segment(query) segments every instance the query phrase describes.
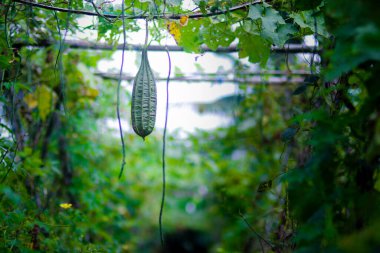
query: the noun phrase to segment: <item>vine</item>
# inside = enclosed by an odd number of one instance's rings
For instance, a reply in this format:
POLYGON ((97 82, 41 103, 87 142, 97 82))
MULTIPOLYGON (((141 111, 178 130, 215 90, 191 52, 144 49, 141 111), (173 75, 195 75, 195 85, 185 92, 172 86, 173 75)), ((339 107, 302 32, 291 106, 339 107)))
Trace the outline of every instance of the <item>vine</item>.
POLYGON ((123 41, 122 56, 118 82, 117 91, 117 116, 120 134, 120 136, 122 147, 122 162, 120 171, 119 176, 119 180, 121 177, 126 163, 125 159, 126 157, 125 150, 125 145, 124 141, 123 132, 120 115, 120 90, 122 77, 122 73, 124 64, 124 55, 126 43, 126 31, 125 27, 124 10, 124 1, 122 1, 122 15, 123 13, 122 21, 123 37, 123 41))
POLYGON ((167 54, 168 58, 169 66, 168 74, 166 82, 166 100, 165 119, 164 128, 162 150, 162 196, 160 208, 159 221, 159 229, 162 248, 164 248, 164 238, 162 230, 162 220, 164 205, 165 200, 166 184, 166 141, 167 123, 168 119, 169 101, 169 84, 171 73, 171 60, 169 51, 167 48, 167 54))
POLYGON ((0 38, 1 102, 3 109, 0 136, 0 252, 33 250, 65 252, 68 248, 77 251, 109 251, 154 252, 159 245, 158 238, 150 233, 157 228, 157 222, 149 219, 156 214, 150 202, 158 196, 152 184, 160 173, 150 169, 158 164, 155 151, 162 146, 162 193, 158 221, 161 249, 170 251, 173 242, 188 242, 175 236, 186 234, 211 238, 206 247, 212 251, 229 252, 264 252, 268 250, 279 252, 375 252, 378 247, 380 184, 379 174, 380 94, 378 87, 380 22, 372 13, 379 4, 373 0, 363 2, 338 0, 334 1, 194 1, 196 6, 191 12, 176 1, 122 1, 121 12, 104 2, 97 6, 95 1, 36 1, 17 0, 1 2, 0 38), (166 51, 169 63, 168 75, 156 76, 156 82, 166 81, 166 95, 165 122, 162 139, 156 134, 143 145, 123 130, 121 119, 122 81, 135 78, 122 75, 127 49, 166 51), (234 82, 240 94, 209 103, 196 104, 199 111, 233 111, 234 124, 222 128, 190 134, 185 142, 176 138, 181 136, 175 132, 168 138, 169 82, 177 81, 206 81, 217 83, 234 82), (197 61, 197 73, 186 76, 177 67, 172 78, 172 54, 175 50, 201 54, 211 51, 228 54, 225 58, 235 62, 234 69, 221 73, 205 73, 197 61), (76 49, 122 50, 120 73, 93 73, 98 61, 109 54, 76 49), (144 45, 127 45, 127 33, 142 30, 136 19, 152 20, 151 39, 148 44, 148 21, 146 25, 144 45), (98 39, 110 43, 66 40, 69 34, 98 30, 98 39), (108 106, 115 102, 120 139, 114 137, 104 122, 115 117, 115 111, 108 106), (78 23, 77 14, 98 17, 100 22, 84 27, 78 23), (126 182, 112 178, 115 171, 121 180, 127 160, 130 172, 126 182), (176 46, 160 45, 168 32, 175 38, 176 46), (167 151, 168 140, 175 142, 178 155, 167 151), (303 37, 314 35, 314 46, 306 47, 303 37), (122 159, 120 168, 119 151, 114 142, 121 141, 122 159), (53 109, 50 104, 57 93, 59 101, 53 109), (274 83, 272 75, 281 80, 281 85, 266 85, 274 83), (166 196, 168 177, 173 193, 166 196), (168 164, 182 169, 178 171, 167 170, 168 164), (117 76, 117 95, 112 89, 117 76), (61 116, 69 111, 70 119, 61 116), (59 84, 55 75, 59 70, 59 84), (170 214, 173 219, 162 219, 170 214), (247 57, 249 63, 239 60, 247 57), (128 136, 128 153, 125 147, 128 136), (123 44, 117 44, 121 36, 123 44))

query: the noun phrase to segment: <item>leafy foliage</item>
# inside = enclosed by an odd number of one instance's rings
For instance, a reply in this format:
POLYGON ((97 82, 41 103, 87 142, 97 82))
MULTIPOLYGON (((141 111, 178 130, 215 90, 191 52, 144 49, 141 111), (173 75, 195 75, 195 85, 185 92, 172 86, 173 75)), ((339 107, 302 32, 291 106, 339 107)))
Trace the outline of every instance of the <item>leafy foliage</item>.
MULTIPOLYGON (((380 137, 378 74, 380 70, 380 16, 376 13, 378 1, 302 0, 256 3, 234 11, 229 9, 249 1, 194 1, 197 13, 211 15, 200 18, 186 18, 191 14, 182 1, 140 1, 126 0, 126 30, 132 32, 141 29, 133 15, 180 14, 181 20, 153 20, 151 34, 159 44, 170 33, 177 36, 177 43, 188 52, 200 53, 202 44, 214 50, 236 43, 239 49, 238 56, 228 56, 234 61, 236 77, 253 66, 273 70, 312 70, 301 85, 290 84, 279 86, 262 84, 239 86, 236 97, 223 98, 210 106, 202 105, 204 111, 220 109, 231 116, 232 122, 229 126, 209 131, 197 131, 184 138, 177 132, 171 133, 167 148, 168 187, 164 220, 168 252, 377 252, 379 248, 380 181, 379 177, 380 137), (312 34, 322 50, 321 59, 310 55, 281 57, 269 53, 273 45, 281 47, 290 41, 299 41, 312 34), (308 64, 303 64, 302 57, 308 58, 308 64)), ((120 19, 95 18, 90 26, 82 27, 79 16, 35 7, 15 1, 2 1, 0 8, 0 102, 2 106, 0 126, 0 239, 0 250, 6 252, 160 252, 157 223, 161 174, 160 170, 161 134, 158 130, 144 142, 130 132, 126 133, 127 175, 119 181, 117 177, 121 155, 115 130, 106 123, 115 118, 116 99, 114 82, 93 75, 99 60, 112 57, 110 52, 104 53, 66 48, 62 43, 65 36, 91 31, 100 39, 116 46, 122 29, 120 19), (47 40, 56 41, 55 45, 41 48, 21 46, 39 44, 47 40)), ((121 14, 120 5, 72 0, 42 2, 56 7, 96 11, 102 14, 121 14)), ((121 111, 123 115, 129 115, 130 94, 123 89, 121 111)))

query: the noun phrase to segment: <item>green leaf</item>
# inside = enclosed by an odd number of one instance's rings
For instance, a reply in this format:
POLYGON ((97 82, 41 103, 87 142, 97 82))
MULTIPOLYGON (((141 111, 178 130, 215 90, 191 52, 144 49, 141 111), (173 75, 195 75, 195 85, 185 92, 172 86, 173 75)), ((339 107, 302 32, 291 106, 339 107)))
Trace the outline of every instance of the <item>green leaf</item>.
POLYGON ((261 18, 263 13, 264 9, 262 5, 251 5, 249 9, 248 16, 250 18, 253 20, 255 20, 261 18))
POLYGON ((22 201, 20 195, 9 187, 5 186, 1 186, 0 191, 5 198, 9 200, 15 205, 19 205, 21 202, 22 201))
POLYGON ((29 92, 31 91, 31 87, 22 83, 18 82, 16 82, 14 86, 14 88, 16 92, 16 93, 21 90, 29 91, 29 92))
POLYGON ((330 36, 326 29, 324 16, 322 12, 318 12, 314 13, 314 11, 301 11, 303 12, 289 14, 289 16, 294 19, 294 22, 304 29, 308 29, 313 33, 317 32, 318 34, 327 38, 330 36), (316 24, 315 25, 314 18, 315 17, 316 24))
POLYGON ((10 62, 10 58, 3 55, 0 55, 0 68, 5 69, 7 69, 10 65, 9 60, 10 62))
POLYGON ((285 22, 281 15, 280 15, 278 11, 277 11, 272 8, 265 8, 263 14, 265 15, 262 17, 263 23, 263 27, 264 27, 268 30, 274 31, 276 28, 277 24, 285 24, 285 22))
POLYGON ((345 27, 340 30, 342 34, 337 41, 335 49, 331 57, 331 61, 327 69, 327 73, 326 74, 327 80, 331 80, 337 77, 343 73, 346 73, 360 64, 369 60, 380 60, 380 29, 374 24, 369 24, 362 26, 360 26, 353 30, 351 27, 345 27))
POLYGON ((268 8, 267 10, 266 8, 265 16, 261 19, 262 21, 262 36, 266 38, 276 44, 279 42, 275 43, 278 39, 278 35, 276 31, 279 24, 285 24, 284 20, 283 19, 278 13, 278 12, 272 9, 268 8))
POLYGON ((181 38, 178 46, 182 46, 186 52, 200 52, 199 48, 202 43, 202 40, 200 34, 200 28, 202 24, 203 26, 203 21, 201 20, 197 20, 191 19, 190 21, 189 19, 187 26, 182 27, 180 31, 181 31, 181 38))
POLYGON ((10 89, 14 84, 14 82, 4 82, 3 84, 6 89, 10 89))
POLYGON ((240 50, 239 51, 239 58, 243 58, 248 57, 248 60, 253 63, 259 63, 263 66, 265 65, 269 57, 270 53, 270 43, 266 40, 260 36, 256 35, 252 35, 248 33, 244 32, 240 32, 239 35, 239 42, 238 46, 240 50))
POLYGON ((261 5, 251 5, 249 10, 248 17, 254 22, 245 22, 244 27, 246 31, 250 33, 259 35, 265 38, 270 41, 274 44, 282 47, 288 39, 292 38, 297 31, 293 24, 286 24, 285 21, 278 11, 272 8, 268 5, 265 7, 261 5))
POLYGON ((199 1, 198 0, 194 2, 199 6, 199 7, 201 11, 203 14, 207 13, 206 7, 207 7, 206 1, 203 0, 199 1))
POLYGON ((178 66, 175 66, 174 72, 174 76, 177 77, 183 77, 184 75, 184 74, 178 66))
POLYGON ((286 42, 291 39, 294 38, 294 34, 298 33, 297 32, 297 30, 293 24, 285 24, 283 25, 279 25, 277 29, 275 34, 273 36, 273 43, 278 46, 281 47, 283 47, 286 42))
POLYGON ((216 50, 219 46, 224 47, 228 47, 232 42, 235 38, 234 34, 231 30, 230 26, 227 23, 221 22, 222 23, 212 24, 203 31, 202 30, 203 37, 207 46, 212 50, 216 50))

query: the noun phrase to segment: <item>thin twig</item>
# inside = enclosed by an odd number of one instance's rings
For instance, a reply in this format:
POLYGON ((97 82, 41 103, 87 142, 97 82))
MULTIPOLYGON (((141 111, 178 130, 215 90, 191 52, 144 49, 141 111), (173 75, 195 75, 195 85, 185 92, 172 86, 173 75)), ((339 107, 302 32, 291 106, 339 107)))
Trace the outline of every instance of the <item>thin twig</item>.
POLYGON ((2 156, 0 160, 0 163, 1 165, 4 160, 6 156, 11 148, 11 146, 9 146, 5 151, 2 156))
POLYGON ((59 74, 59 82, 60 88, 59 95, 59 99, 62 103, 64 112, 68 111, 65 108, 65 83, 63 69, 63 43, 64 43, 63 40, 59 23, 59 19, 57 14, 55 10, 54 13, 53 11, 56 20, 58 32, 59 34, 59 49, 56 60, 54 69, 56 74, 57 66, 58 64, 59 74))
POLYGON ((6 173, 2 179, 1 182, 1 184, 4 183, 4 182, 8 175, 11 170, 12 170, 15 159, 18 149, 18 147, 19 143, 17 141, 16 145, 15 150, 14 152, 11 160, 12 160, 11 164, 10 164, 6 173))
POLYGON ((60 58, 61 52, 62 39, 60 26, 59 21, 59 19, 57 15, 56 11, 53 11, 54 16, 56 20, 57 28, 59 36, 59 48, 55 63, 54 70, 56 73, 58 64, 60 58))
POLYGON ((272 248, 273 248, 272 244, 260 235, 252 226, 247 220, 244 215, 240 212, 240 209, 239 211, 239 215, 243 220, 251 231, 259 238, 259 240, 263 253, 264 251, 263 246, 261 241, 265 242, 266 244, 272 248))
POLYGON ((120 90, 122 78, 122 74, 124 63, 124 57, 126 41, 126 31, 125 27, 124 10, 125 6, 124 5, 124 1, 122 1, 122 10, 123 18, 122 16, 123 36, 123 42, 122 57, 120 70, 118 83, 117 92, 117 115, 120 133, 121 142, 122 146, 122 156, 123 154, 121 168, 119 175, 119 180, 121 177, 126 163, 125 158, 126 157, 125 150, 125 146, 123 132, 120 115, 120 90))
MULTIPOLYGON (((95 11, 98 15, 100 17, 104 18, 107 22, 112 23, 116 22, 120 17, 123 14, 121 14, 117 17, 113 18, 115 19, 110 19, 105 16, 105 15, 100 13, 98 9, 98 8, 93 1, 94 0, 89 0, 88 3, 89 1, 92 5, 95 11)), ((124 13, 124 11, 121 12, 124 13)))
POLYGON ((165 199, 166 181, 166 174, 165 176, 166 170, 166 163, 165 159, 166 151, 166 140, 167 124, 168 120, 169 100, 169 84, 171 72, 171 60, 169 50, 167 49, 166 51, 167 53, 169 65, 168 75, 166 83, 166 105, 165 120, 163 138, 162 160, 162 172, 163 180, 162 197, 160 210, 159 221, 159 226, 161 243, 163 250, 164 248, 164 241, 162 229, 162 219, 164 204, 165 199))

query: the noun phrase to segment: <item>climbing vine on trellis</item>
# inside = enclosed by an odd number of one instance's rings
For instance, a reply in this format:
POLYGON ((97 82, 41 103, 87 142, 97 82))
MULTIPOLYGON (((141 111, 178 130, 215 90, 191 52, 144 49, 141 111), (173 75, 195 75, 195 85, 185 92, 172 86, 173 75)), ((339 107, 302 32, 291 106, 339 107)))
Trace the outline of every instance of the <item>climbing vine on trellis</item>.
MULTIPOLYGON (((233 56, 238 71, 248 68, 239 59, 246 59, 260 68, 284 69, 290 74, 300 68, 309 72, 301 84, 291 86, 291 92, 282 87, 272 89, 263 76, 263 84, 250 88, 240 86, 239 106, 234 114, 235 126, 209 133, 201 133, 193 138, 191 151, 185 146, 181 148, 190 154, 178 162, 177 167, 190 159, 189 166, 210 168, 209 173, 218 178, 209 180, 213 192, 212 201, 218 206, 209 217, 223 216, 227 227, 236 234, 249 231, 258 243, 251 247, 262 252, 310 251, 315 252, 373 252, 378 247, 379 211, 379 104, 380 96, 376 75, 379 71, 380 20, 374 12, 377 8, 377 1, 307 0, 282 1, 194 0, 189 7, 185 1, 170 0, 162 1, 125 1, 120 5, 112 1, 35 1, 1 1, 0 42, 0 87, 2 108, 0 146, 1 184, 0 188, 2 249, 22 252, 28 250, 57 251, 98 249, 129 250, 125 241, 133 241, 132 234, 120 235, 131 227, 137 230, 146 225, 126 223, 140 207, 134 197, 121 191, 123 181, 113 181, 116 170, 104 173, 102 178, 96 177, 97 171, 91 168, 106 167, 114 161, 100 151, 96 152, 95 140, 101 128, 85 122, 96 122, 95 116, 114 116, 114 108, 101 108, 95 104, 118 104, 126 96, 110 93, 113 82, 93 76, 92 70, 101 58, 110 56, 106 53, 95 53, 71 51, 64 41, 84 31, 96 31, 97 39, 115 47, 123 37, 123 52, 128 49, 128 35, 143 29, 139 20, 150 19, 150 37, 162 46, 170 39, 188 53, 202 54, 205 47, 216 51, 236 44, 239 60, 233 56), (298 55, 309 63, 305 66, 293 59, 276 57, 271 54, 273 47, 287 49, 293 43, 303 44, 305 36, 312 36, 315 46, 311 52, 298 55), (278 215, 271 227, 255 215, 262 208, 278 215), (80 18, 89 15, 93 21, 85 27, 81 26, 80 18), (74 240, 68 238, 66 228, 76 228, 70 231, 82 239, 74 240), (234 160, 241 152, 246 156, 241 163, 234 160), (105 231, 109 231, 117 239, 111 240, 105 231), (97 82, 102 82, 102 94, 97 87, 97 82), (228 158, 218 163, 221 153, 228 158), (238 166, 249 167, 249 174, 238 166), (63 238, 61 244, 56 242, 59 235, 63 238), (114 210, 127 217, 123 220, 114 210), (109 197, 112 204, 102 200, 109 197)), ((126 134, 126 150, 132 155, 140 148, 152 162, 156 139, 142 147, 134 138, 126 134)), ((245 239, 249 248, 251 238, 231 239, 224 234, 219 251, 231 252, 245 239)), ((148 164, 125 154, 127 164, 145 169, 148 164)), ((117 157, 121 153, 102 139, 102 147, 117 157)), ((137 251, 144 246, 132 243, 137 251)), ((122 77, 122 66, 119 77, 119 90, 122 77)), ((168 164, 178 158, 168 157, 168 164)), ((139 195, 148 188, 132 193, 139 195)), ((119 118, 124 109, 118 107, 119 118)), ((162 201, 160 216, 161 223, 163 205, 162 201)))

